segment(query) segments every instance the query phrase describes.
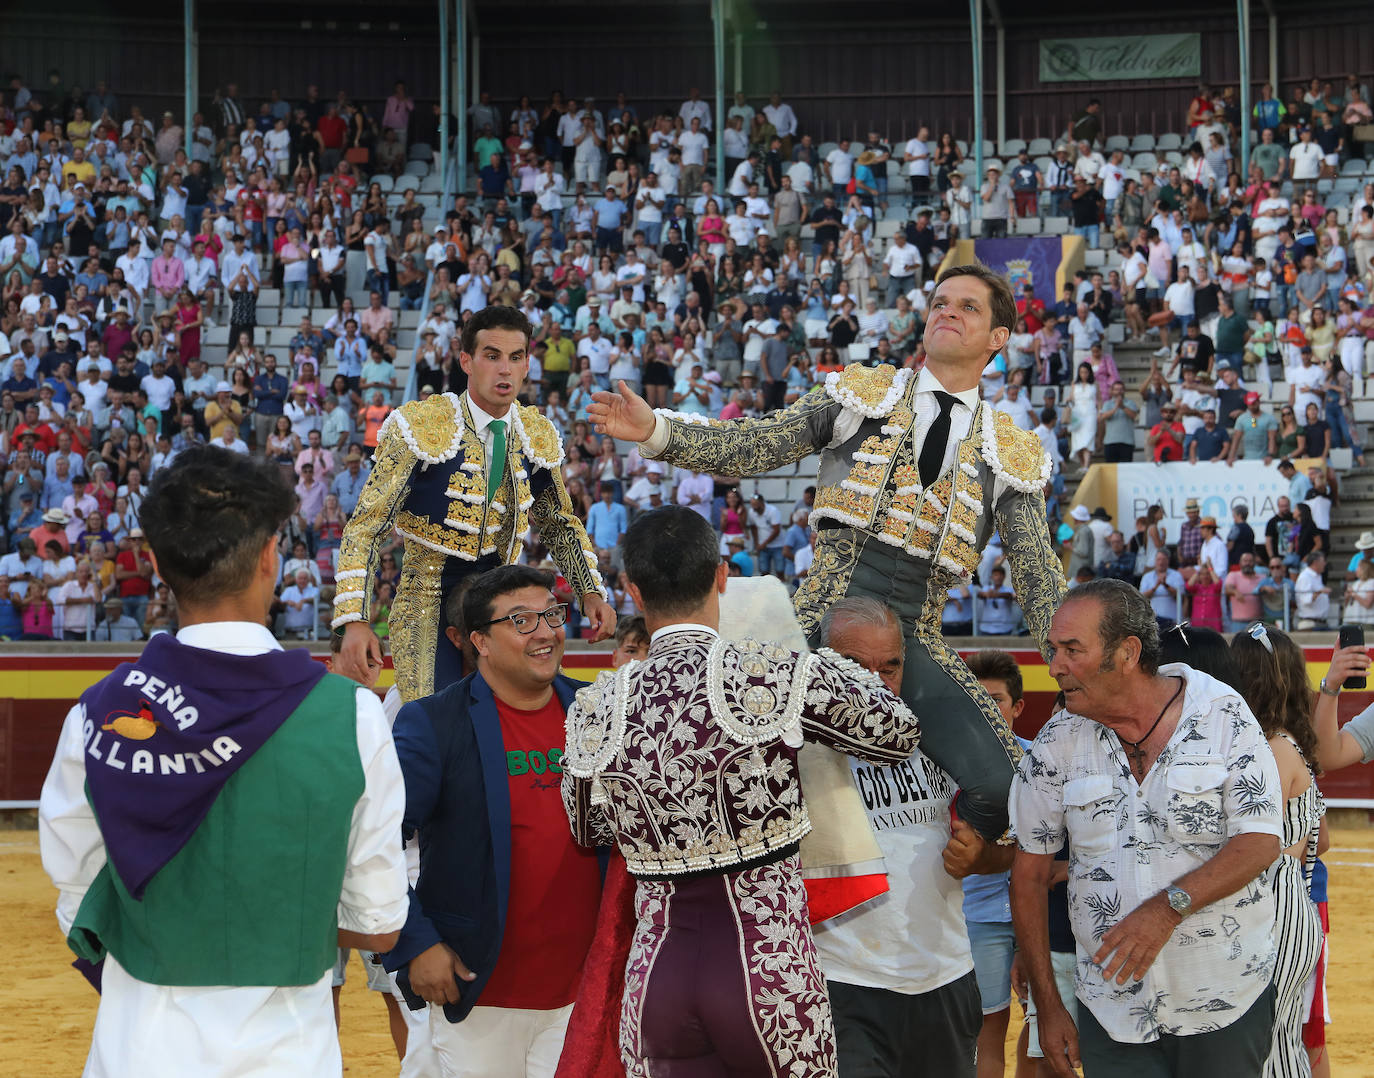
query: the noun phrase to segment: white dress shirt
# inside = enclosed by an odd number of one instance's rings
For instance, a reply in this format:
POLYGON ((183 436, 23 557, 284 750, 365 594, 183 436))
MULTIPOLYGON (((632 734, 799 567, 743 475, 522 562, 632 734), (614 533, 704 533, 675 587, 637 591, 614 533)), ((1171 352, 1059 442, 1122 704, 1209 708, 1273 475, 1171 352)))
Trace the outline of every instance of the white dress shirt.
POLYGON ((765 115, 775 128, 779 137, 784 138, 794 135, 797 128, 797 120, 795 114, 790 105, 780 102, 777 106, 770 104, 763 107, 763 111, 765 115))
MULTIPOLYGON (((180 1078, 187 1074, 241 1078, 279 1074, 337 1078, 343 1065, 333 1018, 332 969, 310 986, 189 987, 149 984, 133 977, 110 955, 104 962, 102 992, 84 1078, 180 1078)), ((338 916, 339 928, 370 935, 402 928, 408 912, 407 884, 400 829, 404 806, 404 783, 381 704, 371 690, 356 690, 356 732, 366 786, 353 811, 338 916)), ((68 713, 40 799, 40 844, 44 868, 59 890, 57 918, 64 935, 69 931, 87 890, 106 861, 105 845, 85 793, 84 707, 78 704, 68 713)), ((266 627, 244 621, 189 625, 176 635, 182 645, 244 656, 282 649, 266 627)))
MULTIPOLYGON (((913 401, 916 419, 913 426, 914 450, 915 459, 919 460, 930 426, 939 413, 939 404, 935 392, 947 392, 930 369, 923 369, 919 374, 913 401)), ((971 429, 974 413, 979 403, 979 388, 975 387, 952 395, 957 399, 950 416, 950 433, 940 468, 942 473, 953 464, 959 442, 967 436, 971 429)), ((835 448, 852 438, 866 418, 859 413, 845 409, 836 420, 833 437, 827 448, 835 448)))
POLYGON ((679 113, 685 129, 690 130, 691 121, 694 117, 701 120, 701 130, 709 132, 712 128, 710 105, 705 100, 685 100, 680 107, 679 113))
POLYGON ((494 434, 490 424, 497 419, 502 419, 506 424, 507 455, 508 459, 516 436, 511 421, 511 411, 509 407, 504 416, 492 416, 482 409, 468 393, 467 398, 472 420, 472 430, 483 443, 486 461, 490 464, 494 434))

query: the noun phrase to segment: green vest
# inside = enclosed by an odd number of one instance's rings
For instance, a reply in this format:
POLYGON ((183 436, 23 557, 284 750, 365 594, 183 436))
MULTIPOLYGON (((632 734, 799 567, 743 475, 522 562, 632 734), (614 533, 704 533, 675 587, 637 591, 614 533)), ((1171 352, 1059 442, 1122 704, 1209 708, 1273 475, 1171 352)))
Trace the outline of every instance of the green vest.
POLYGON ((133 899, 108 863, 98 873, 83 901, 67 940, 74 952, 94 963, 110 952, 132 976, 146 983, 171 986, 285 986, 313 984, 337 961, 338 912, 353 811, 365 785, 356 732, 355 683, 328 673, 263 746, 225 783, 206 817, 186 844, 150 881, 140 902, 133 899))

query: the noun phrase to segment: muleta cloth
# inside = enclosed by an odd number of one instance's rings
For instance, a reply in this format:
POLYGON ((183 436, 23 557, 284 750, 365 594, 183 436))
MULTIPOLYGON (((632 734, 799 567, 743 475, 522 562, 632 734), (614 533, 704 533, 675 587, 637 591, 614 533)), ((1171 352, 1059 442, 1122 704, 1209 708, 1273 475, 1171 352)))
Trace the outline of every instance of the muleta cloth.
MULTIPOLYGON (((812 827, 799 846, 808 901, 809 920, 813 925, 848 911, 889 890, 884 861, 854 781, 847 756, 827 746, 807 740, 797 754, 802 790, 812 827)), ((722 638, 734 643, 749 639, 771 642, 804 654, 810 650, 784 584, 774 576, 754 578, 732 578, 720 602, 720 631, 722 638)))

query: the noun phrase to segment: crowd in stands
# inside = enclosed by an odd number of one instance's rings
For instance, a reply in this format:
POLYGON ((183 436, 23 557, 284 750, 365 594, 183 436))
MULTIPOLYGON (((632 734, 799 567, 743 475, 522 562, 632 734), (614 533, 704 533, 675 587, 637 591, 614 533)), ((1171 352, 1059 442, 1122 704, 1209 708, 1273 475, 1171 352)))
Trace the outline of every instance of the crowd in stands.
MULTIPOLYGON (((1041 282, 1023 286, 1013 336, 983 373, 982 395, 1040 437, 1056 463, 1047 509, 1071 559, 1080 557, 1063 474, 1105 460, 1320 460, 1333 496, 1344 460, 1363 464, 1363 432, 1355 412, 1374 341, 1374 185, 1363 175, 1367 90, 1354 76, 1338 92, 1314 80, 1281 105, 1266 86, 1245 126, 1234 89, 1198 89, 1179 137, 1107 133, 1096 101, 1072 119, 1060 144, 1005 144, 977 178, 967 146, 949 134, 818 144, 780 93, 756 103, 737 93, 724 118, 694 88, 676 109, 562 96, 498 107, 485 92, 468 110, 473 188, 442 208, 422 177, 439 135, 438 107, 419 109, 401 82, 377 109, 309 87, 302 101, 246 101, 228 84, 184 128, 171 111, 154 120, 106 86, 67 89, 55 71, 38 91, 16 78, 0 100, 0 446, 4 462, 1 636, 125 638, 169 627, 176 618, 143 550, 137 516, 145 481, 186 446, 206 442, 271 457, 301 496, 300 511, 284 539, 279 631, 312 637, 331 591, 334 557, 383 423, 404 394, 462 390, 457 329, 472 312, 494 302, 523 308, 535 329, 528 396, 566 432, 566 486, 602 557, 618 608, 634 609, 619 580, 616 544, 632 512, 677 499, 710 516, 739 572, 806 572, 808 497, 770 502, 731 480, 664 472, 588 429, 590 394, 623 380, 657 406, 710 417, 758 416, 795 401, 849 361, 920 367, 926 298, 951 244, 965 236, 1074 231, 1085 240, 1087 263, 1058 297, 1041 282), (296 330, 286 346, 266 344, 279 302, 296 330), (1154 350, 1145 374, 1113 352, 1154 350), (716 189, 715 129, 723 123, 723 189, 716 189), (1239 175, 1240 139, 1252 138, 1250 175, 1239 175)), ((951 595, 948 626, 1017 632, 1020 614, 991 561, 966 593, 951 595)), ((400 547, 388 551, 375 609, 384 635, 400 547)), ((1145 578, 1161 543, 1142 550, 1131 537, 1132 580, 1145 578)), ((1107 537, 1077 570, 1105 571, 1107 537)), ((1170 565, 1188 574, 1196 560, 1173 546, 1170 565)), ((1309 555, 1299 535, 1279 555, 1309 555)))

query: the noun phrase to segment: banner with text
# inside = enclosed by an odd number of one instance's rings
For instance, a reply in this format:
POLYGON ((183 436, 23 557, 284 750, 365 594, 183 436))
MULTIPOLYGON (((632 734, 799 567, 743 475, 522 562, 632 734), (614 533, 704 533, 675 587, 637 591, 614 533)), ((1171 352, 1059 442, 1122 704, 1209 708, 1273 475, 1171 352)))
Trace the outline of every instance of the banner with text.
POLYGON ((1248 524, 1262 537, 1265 523, 1276 513, 1276 498, 1288 495, 1289 485, 1275 466, 1258 461, 1239 461, 1230 466, 1220 463, 1137 463, 1096 466, 1115 469, 1116 511, 1113 523, 1129 539, 1134 533, 1135 521, 1156 503, 1164 509, 1163 525, 1167 528, 1167 542, 1176 543, 1185 517, 1185 503, 1190 498, 1197 498, 1202 516, 1216 518, 1220 537, 1224 538, 1232 525, 1232 512, 1238 505, 1245 505, 1249 510, 1248 524))
POLYGON ((1198 77, 1201 69, 1200 34, 1192 33, 1135 36, 1130 38, 1106 37, 1060 39, 1040 39, 1040 81, 1045 82, 1067 82, 1131 80, 1198 77))

